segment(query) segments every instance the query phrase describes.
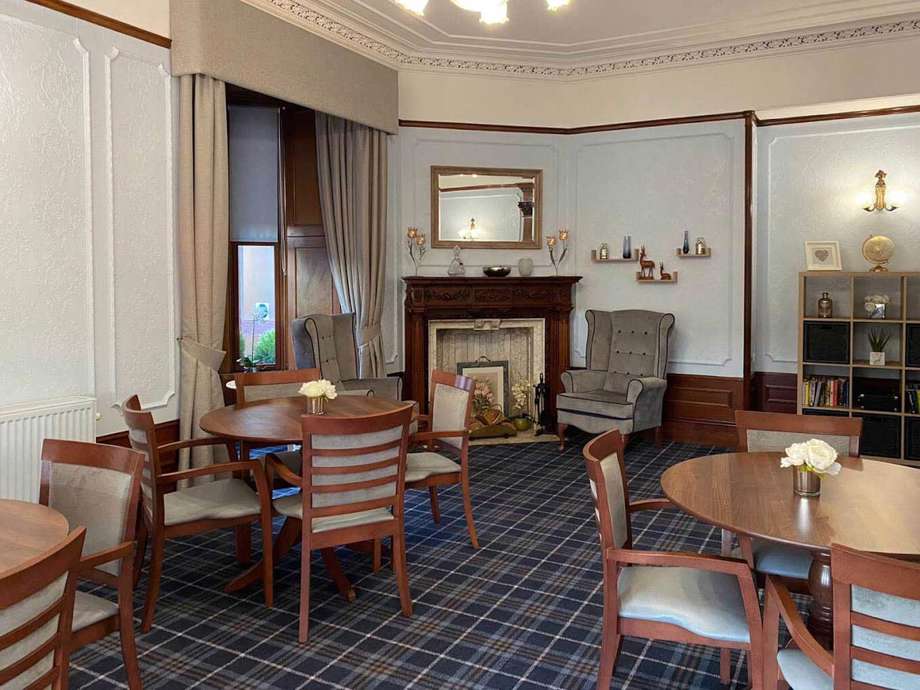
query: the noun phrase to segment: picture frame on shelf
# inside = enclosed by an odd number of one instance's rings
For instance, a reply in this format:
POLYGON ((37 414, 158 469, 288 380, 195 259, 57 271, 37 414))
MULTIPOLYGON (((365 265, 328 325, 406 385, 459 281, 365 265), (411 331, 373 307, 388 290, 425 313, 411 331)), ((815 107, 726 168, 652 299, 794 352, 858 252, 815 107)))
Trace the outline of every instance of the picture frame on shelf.
POLYGON ((806 271, 842 271, 842 265, 839 242, 835 241, 805 241, 806 265, 806 271))
POLYGON ((509 415, 510 392, 509 377, 509 362, 505 361, 481 359, 473 362, 459 362, 456 366, 457 373, 472 379, 478 384, 482 385, 483 390, 487 390, 493 397, 494 406, 501 411, 505 416, 509 415))

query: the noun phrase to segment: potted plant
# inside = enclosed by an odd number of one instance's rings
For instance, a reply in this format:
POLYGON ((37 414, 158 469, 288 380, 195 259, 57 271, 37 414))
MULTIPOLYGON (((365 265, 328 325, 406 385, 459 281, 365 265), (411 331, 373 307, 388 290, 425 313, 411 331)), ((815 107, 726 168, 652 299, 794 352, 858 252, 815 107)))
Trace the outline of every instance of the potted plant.
POLYGON ((785 449, 786 456, 780 459, 781 468, 792 467, 794 471, 793 480, 793 490, 798 495, 808 497, 820 495, 821 487, 821 479, 822 475, 835 476, 840 472, 841 466, 837 461, 838 453, 826 442, 819 439, 811 439, 805 442, 795 443, 785 449))
POLYGON ((891 337, 890 333, 881 328, 877 329, 872 328, 868 334, 868 338, 870 347, 869 362, 870 366, 883 366, 886 364, 885 353, 885 349, 891 337))
POLYGON ((528 431, 533 425, 533 418, 529 411, 529 405, 531 397, 532 386, 528 381, 522 380, 513 385, 511 391, 514 404, 517 414, 511 420, 514 426, 517 431, 528 431))

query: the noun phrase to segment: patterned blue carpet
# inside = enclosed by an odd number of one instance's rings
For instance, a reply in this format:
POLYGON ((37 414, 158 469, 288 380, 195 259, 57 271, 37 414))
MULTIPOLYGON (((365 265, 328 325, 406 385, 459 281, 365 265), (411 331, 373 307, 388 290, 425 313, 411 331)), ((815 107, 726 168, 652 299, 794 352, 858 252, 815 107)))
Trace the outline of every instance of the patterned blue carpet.
MULTIPOLYGON (((393 690, 411 688, 534 690, 541 688, 592 688, 596 682, 602 613, 600 552, 590 495, 581 456, 581 436, 561 455, 554 444, 476 446, 471 453, 474 508, 482 548, 475 552, 469 544, 458 488, 441 491, 442 524, 432 523, 426 493, 410 491, 407 497, 408 562, 415 614, 409 619, 401 617, 395 581, 388 566, 373 575, 368 555, 339 551, 344 569, 359 593, 353 604, 340 599, 317 554, 312 577, 311 641, 303 647, 297 643, 299 550, 288 555, 276 569, 276 608, 265 609, 259 587, 228 595, 222 587, 242 569, 234 559, 233 533, 224 532, 169 542, 155 628, 137 639, 145 688, 321 688, 393 690)), ((718 650, 625 638, 611 688, 635 690, 718 689, 718 650)), ((634 516, 634 535, 638 548, 719 552, 719 531, 674 510, 634 516)), ((632 500, 660 495, 659 477, 666 468, 682 460, 717 451, 708 447, 670 443, 661 447, 639 440, 627 449, 626 463, 632 500)), ((114 634, 72 656, 71 687, 100 689, 124 686, 118 637, 114 634)), ((734 655, 732 689, 746 686, 745 658, 734 655)), ((147 583, 142 579, 135 602, 139 613, 147 583)))

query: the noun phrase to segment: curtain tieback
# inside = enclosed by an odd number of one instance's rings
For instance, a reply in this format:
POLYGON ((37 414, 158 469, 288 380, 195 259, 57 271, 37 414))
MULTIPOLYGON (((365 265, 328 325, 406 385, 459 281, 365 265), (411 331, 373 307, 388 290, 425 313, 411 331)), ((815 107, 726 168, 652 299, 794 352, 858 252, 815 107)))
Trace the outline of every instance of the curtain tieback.
POLYGON ((358 332, 358 340, 361 346, 365 345, 376 339, 381 337, 381 328, 379 324, 377 325, 369 326, 360 328, 358 332))
POLYGON ((213 349, 191 338, 185 337, 180 337, 179 340, 182 351, 203 365, 218 372, 226 353, 225 351, 213 349))

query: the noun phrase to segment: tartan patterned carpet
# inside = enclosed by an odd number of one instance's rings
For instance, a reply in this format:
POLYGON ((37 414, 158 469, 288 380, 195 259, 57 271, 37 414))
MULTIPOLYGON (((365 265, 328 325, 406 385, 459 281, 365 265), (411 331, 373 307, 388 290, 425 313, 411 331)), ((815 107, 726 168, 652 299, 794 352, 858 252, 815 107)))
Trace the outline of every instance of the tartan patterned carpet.
MULTIPOLYGON (((259 587, 228 595, 221 588, 242 569, 235 561, 231 531, 169 542, 155 628, 137 639, 143 681, 147 690, 190 688, 338 688, 347 690, 425 688, 534 690, 538 688, 593 688, 596 682, 602 613, 600 549, 581 452, 586 437, 576 437, 561 455, 554 444, 479 446, 471 451, 474 510, 482 549, 474 551, 469 544, 458 487, 441 491, 442 524, 432 522, 426 492, 408 492, 406 530, 414 614, 409 620, 401 617, 395 580, 388 566, 373 575, 368 555, 339 550, 343 568, 359 594, 351 605, 338 596, 317 553, 314 563, 311 596, 311 641, 303 647, 297 643, 299 551, 289 554, 277 567, 275 608, 266 610, 259 587)), ((624 638, 612 687, 633 690, 718 688, 718 650, 624 638)), ((719 552, 719 531, 676 511, 636 514, 633 531, 638 548, 719 552)), ((626 463, 632 500, 660 495, 659 476, 669 465, 718 450, 702 446, 670 443, 660 447, 640 439, 627 448, 626 463)), ((73 654, 70 687, 100 689, 125 686, 117 634, 73 654)), ((733 689, 747 685, 743 655, 733 655, 733 689)), ((135 599, 139 616, 147 583, 142 580, 135 599)))

